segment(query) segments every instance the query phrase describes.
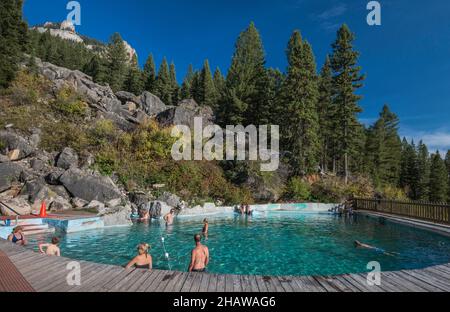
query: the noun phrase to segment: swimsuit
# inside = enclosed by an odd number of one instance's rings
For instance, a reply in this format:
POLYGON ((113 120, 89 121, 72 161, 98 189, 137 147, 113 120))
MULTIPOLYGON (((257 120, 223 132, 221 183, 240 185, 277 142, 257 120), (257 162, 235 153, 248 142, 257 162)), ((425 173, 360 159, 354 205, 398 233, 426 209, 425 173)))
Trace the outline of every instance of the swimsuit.
POLYGON ((135 268, 138 269, 150 269, 150 264, 142 265, 135 264, 135 268))
POLYGON ((13 234, 12 243, 13 243, 15 244, 19 242, 24 240, 23 237, 23 236, 22 234, 20 239, 19 239, 14 235, 13 234))
POLYGON ((202 268, 204 269, 193 269, 192 272, 202 273, 206 272, 206 268, 202 268))

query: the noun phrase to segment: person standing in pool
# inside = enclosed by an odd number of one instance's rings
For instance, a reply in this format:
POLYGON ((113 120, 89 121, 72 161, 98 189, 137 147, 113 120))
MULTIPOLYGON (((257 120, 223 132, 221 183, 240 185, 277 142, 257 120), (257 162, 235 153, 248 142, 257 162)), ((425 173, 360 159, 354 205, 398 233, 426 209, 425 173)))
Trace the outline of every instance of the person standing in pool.
POLYGON ((206 268, 209 262, 209 248, 201 244, 201 235, 197 233, 194 237, 195 242, 196 246, 192 251, 191 258, 191 260, 188 271, 191 272, 206 272, 206 268))
POLYGON ((206 240, 208 239, 209 223, 207 219, 205 218, 203 221, 203 227, 202 232, 203 238, 204 236, 206 240))
POLYGON ((139 269, 143 269, 152 270, 152 257, 148 252, 150 248, 149 244, 143 243, 142 243, 137 246, 138 255, 132 260, 127 264, 126 269, 128 269, 134 266, 135 268, 139 269))
POLYGON ((18 226, 14 228, 12 233, 8 236, 7 240, 13 243, 14 244, 22 245, 23 246, 27 244, 26 238, 25 237, 23 233, 23 227, 19 226, 18 226))
POLYGON ((164 216, 164 218, 163 218, 166 223, 166 226, 170 226, 173 225, 174 217, 174 213, 175 213, 174 209, 171 209, 169 213, 164 216))
POLYGON ((60 249, 58 246, 60 241, 58 237, 53 237, 51 241, 51 244, 39 244, 38 248, 39 248, 40 253, 45 254, 49 256, 55 256, 60 257, 60 249), (44 252, 44 248, 46 249, 44 252))

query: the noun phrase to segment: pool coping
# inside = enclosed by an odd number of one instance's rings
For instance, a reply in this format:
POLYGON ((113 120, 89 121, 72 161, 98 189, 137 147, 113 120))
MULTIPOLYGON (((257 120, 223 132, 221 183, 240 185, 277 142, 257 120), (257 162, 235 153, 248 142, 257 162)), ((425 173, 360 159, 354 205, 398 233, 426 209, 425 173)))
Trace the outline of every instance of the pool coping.
POLYGON ((260 292, 264 293, 279 292, 450 292, 450 264, 439 265, 423 269, 386 272, 380 272, 381 285, 368 285, 368 274, 347 274, 332 276, 277 276, 214 274, 206 273, 191 273, 174 271, 127 269, 122 267, 60 257, 49 257, 0 239, 0 249, 10 260, 36 292, 172 292, 225 292, 229 293, 246 292, 260 292), (80 269, 81 285, 69 285, 67 281, 70 274, 77 265, 80 269))

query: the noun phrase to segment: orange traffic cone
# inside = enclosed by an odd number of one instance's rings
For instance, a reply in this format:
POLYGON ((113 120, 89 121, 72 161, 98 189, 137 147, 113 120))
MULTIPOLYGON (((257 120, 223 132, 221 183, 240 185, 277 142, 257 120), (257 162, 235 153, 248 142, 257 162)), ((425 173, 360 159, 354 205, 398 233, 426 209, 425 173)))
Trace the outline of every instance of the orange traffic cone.
POLYGON ((45 201, 43 201, 41 207, 39 216, 40 218, 44 218, 48 216, 47 215, 46 205, 45 201))

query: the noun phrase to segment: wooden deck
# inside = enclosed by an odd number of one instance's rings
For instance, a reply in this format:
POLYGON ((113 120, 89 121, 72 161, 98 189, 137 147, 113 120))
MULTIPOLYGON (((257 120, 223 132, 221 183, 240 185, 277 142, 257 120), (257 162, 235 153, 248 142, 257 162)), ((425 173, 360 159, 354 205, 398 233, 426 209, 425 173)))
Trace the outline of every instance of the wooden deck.
MULTIPOLYGON (((306 277, 295 277, 291 276, 281 277, 225 275, 175 272, 154 270, 150 272, 145 270, 126 270, 120 267, 82 261, 78 261, 81 269, 81 286, 69 286, 66 279, 69 273, 68 264, 74 260, 69 259, 44 256, 25 249, 0 240, 0 250, 18 270, 13 276, 24 286, 18 290, 44 292, 446 292, 450 291, 450 264, 432 267, 425 269, 394 272, 383 272, 381 276, 381 286, 368 286, 365 274, 351 274, 329 277, 310 276, 306 277)), ((0 266, 0 285, 4 286, 3 291, 14 291, 11 286, 11 266, 0 266)))

